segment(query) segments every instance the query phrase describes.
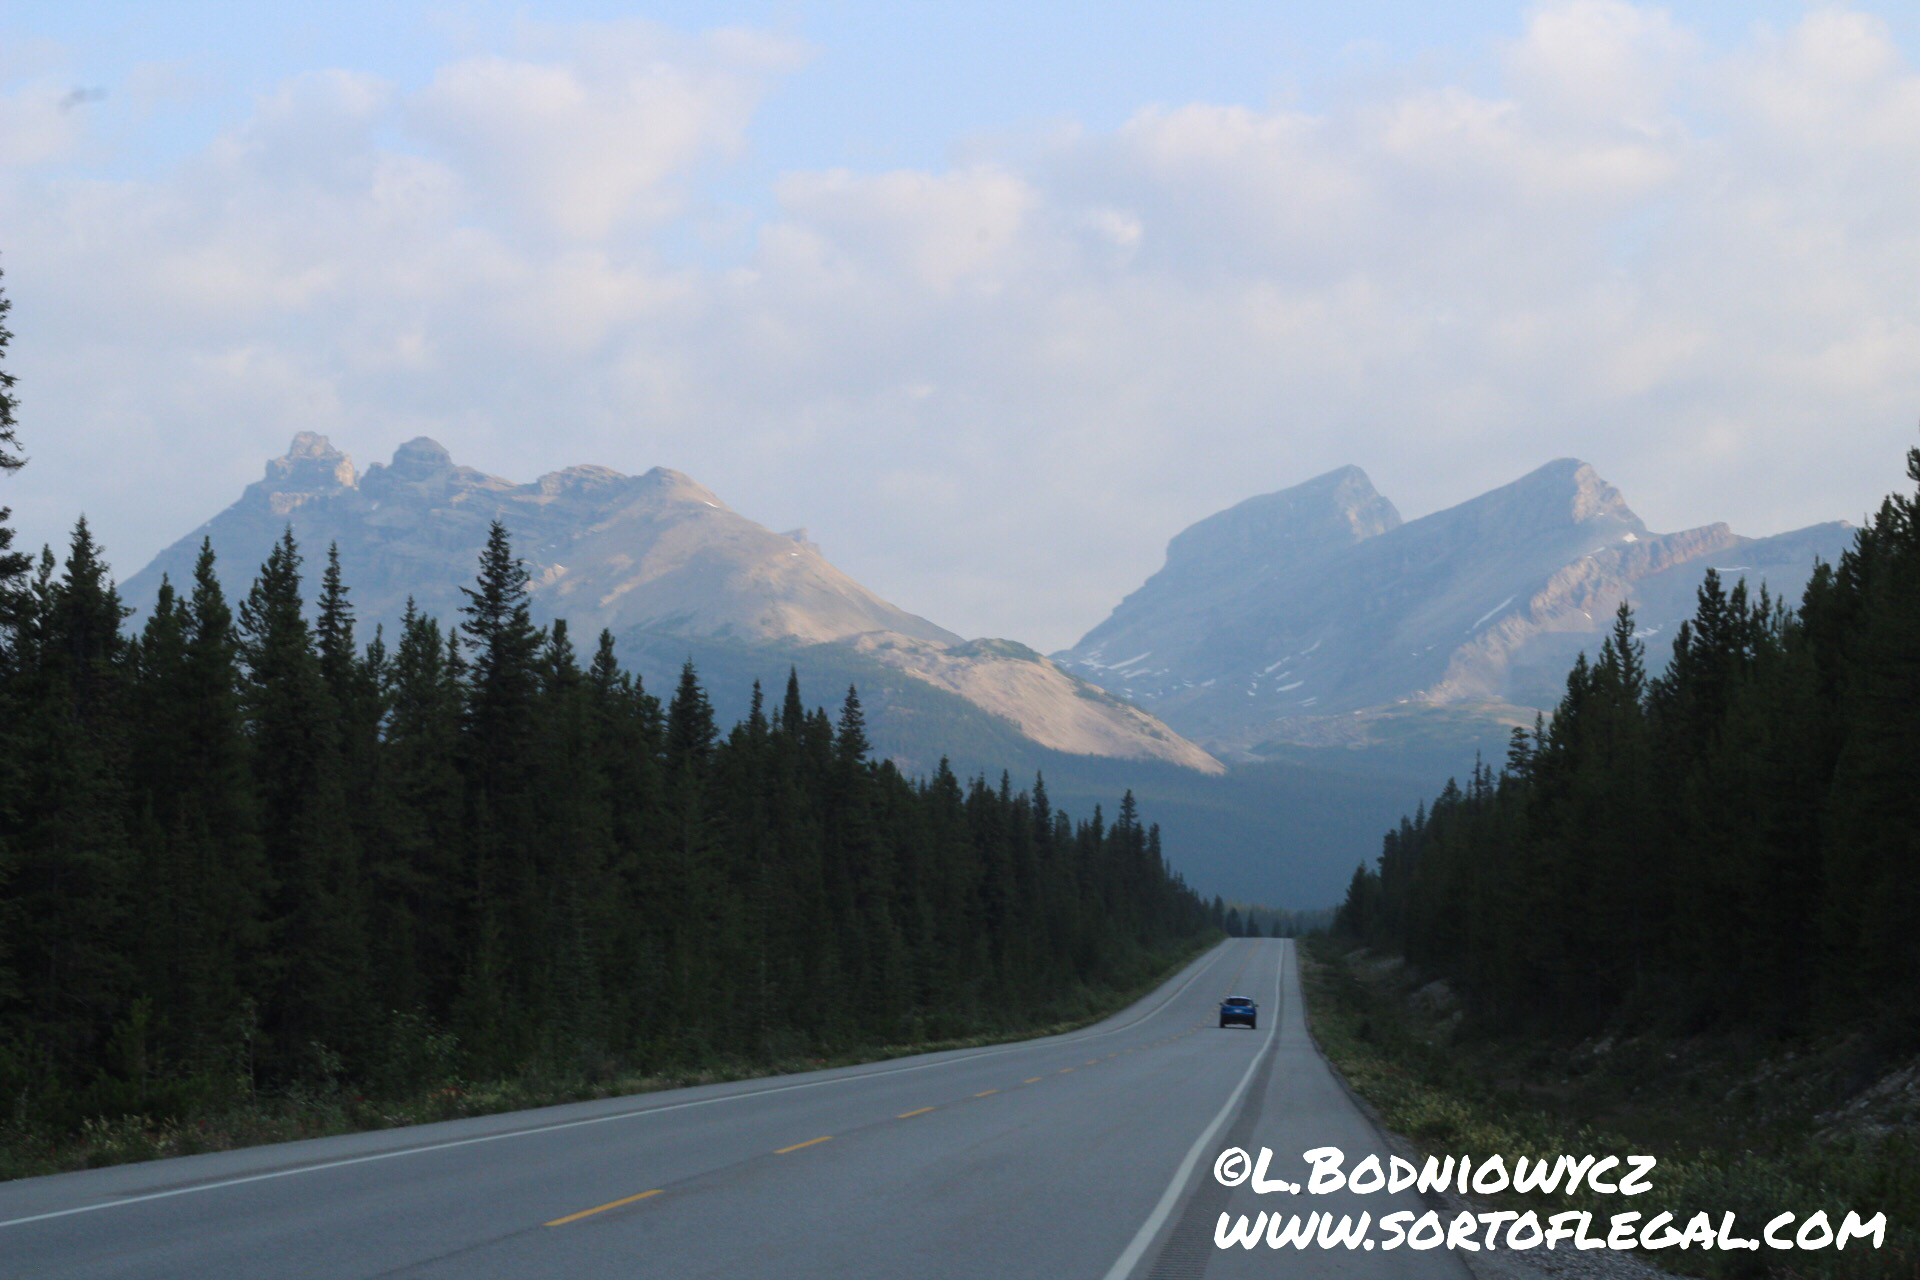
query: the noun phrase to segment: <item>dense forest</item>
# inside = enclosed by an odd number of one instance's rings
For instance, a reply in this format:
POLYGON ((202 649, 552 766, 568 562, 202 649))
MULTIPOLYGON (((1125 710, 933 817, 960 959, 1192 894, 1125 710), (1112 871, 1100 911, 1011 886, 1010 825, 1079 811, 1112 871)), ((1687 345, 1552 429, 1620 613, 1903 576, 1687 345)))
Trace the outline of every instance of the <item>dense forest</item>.
MULTIPOLYGON (((0 1126, 66 1130, 91 1116, 190 1114, 263 1091, 348 1086, 395 1098, 450 1078, 781 1061, 869 1046, 1005 1031, 1074 1016, 1146 980, 1226 922, 1169 871, 1129 792, 1113 818, 1076 821, 1051 806, 1039 778, 1029 792, 940 769, 917 780, 870 756, 858 694, 849 687, 837 717, 805 705, 795 676, 771 707, 756 684, 746 718, 724 733, 690 662, 664 701, 618 663, 609 634, 583 660, 562 622, 540 629, 529 618, 527 572, 496 523, 461 618, 450 626, 410 610, 398 635, 361 644, 335 555, 308 600, 301 552, 288 532, 239 602, 226 600, 205 545, 190 583, 166 583, 137 636, 83 518, 64 559, 21 556, 0 513, 0 1126)), ((0 368, 0 473, 22 466, 11 380, 0 368)))
MULTIPOLYGON (((1378 867, 1357 869, 1337 926, 1449 977, 1495 1019, 1583 1032, 1620 1020, 1684 1031, 1727 1029, 1782 1035, 1865 1028, 1888 1050, 1911 1050, 1920 1039, 1920 493, 1889 496, 1837 565, 1817 565, 1798 610, 1707 573, 1694 618, 1677 632, 1669 670, 1650 679, 1625 606, 1597 659, 1578 661, 1552 719, 1515 734, 1502 770, 1480 767, 1386 836, 1378 867)), ((1907 474, 1920 483, 1920 450, 1910 451, 1907 474)))

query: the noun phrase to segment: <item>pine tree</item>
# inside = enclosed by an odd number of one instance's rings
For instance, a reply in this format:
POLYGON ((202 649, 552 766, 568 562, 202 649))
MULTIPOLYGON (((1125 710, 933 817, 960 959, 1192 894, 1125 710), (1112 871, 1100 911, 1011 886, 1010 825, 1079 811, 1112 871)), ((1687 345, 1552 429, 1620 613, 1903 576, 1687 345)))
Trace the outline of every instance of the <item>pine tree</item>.
POLYGON ((806 714, 801 698, 796 668, 790 666, 789 676, 784 695, 779 723, 781 728, 789 734, 798 735, 803 730, 806 714))
POLYGON ((865 728, 865 719, 855 686, 849 685, 839 720, 835 738, 836 758, 844 769, 854 769, 864 764, 871 747, 865 728))
POLYGON ((133 866, 126 812, 128 646, 119 629, 125 612, 83 517, 76 524, 62 573, 56 580, 50 551, 15 617, 21 720, 14 728, 20 774, 8 842, 17 860, 9 887, 12 960, 20 979, 18 1020, 35 1085, 55 1090, 101 1059, 112 1026, 129 998, 133 976, 126 939, 133 866))
POLYGON ((539 686, 537 660, 543 636, 531 621, 526 565, 514 556, 504 525, 495 520, 481 556, 476 587, 462 589, 467 598, 461 630, 469 642, 465 728, 474 925, 462 1017, 470 1036, 505 1065, 528 1056, 537 1031, 526 1021, 530 1008, 517 999, 516 983, 527 976, 515 967, 538 943, 527 935, 518 907, 539 885, 540 843, 535 810, 537 777, 533 759, 539 686))
POLYGON ((375 1011, 368 1006, 368 951, 359 857, 348 812, 348 784, 340 743, 340 712, 328 690, 303 612, 299 551, 289 528, 268 556, 239 611, 246 711, 260 805, 262 843, 275 888, 270 946, 274 962, 261 1019, 269 1039, 270 1070, 278 1074, 298 1074, 314 1068, 330 1073, 334 1055, 357 1052, 368 1040, 375 1011))
MULTIPOLYGON (((21 469, 25 461, 18 442, 16 417, 17 401, 13 390, 17 380, 5 367, 6 349, 13 336, 6 323, 13 304, 0 284, 0 476, 21 469)), ((17 589, 17 584, 30 568, 31 560, 25 553, 12 551, 13 532, 8 523, 12 512, 4 503, 0 503, 0 603, 8 591, 17 589)), ((4 272, 0 272, 0 281, 4 281, 4 272)))
POLYGON ((460 771, 462 700, 457 636, 443 637, 438 621, 420 613, 409 597, 395 654, 383 673, 388 716, 379 752, 373 803, 377 835, 370 849, 369 882, 375 945, 385 1007, 394 1011, 443 1019, 453 1007, 465 961, 471 909, 465 849, 465 789, 460 771))
POLYGON ((663 803, 660 759, 664 734, 660 702, 646 691, 642 680, 620 670, 610 632, 602 631, 587 683, 594 714, 594 755, 604 763, 611 845, 607 907, 617 921, 607 951, 609 1040, 616 1049, 640 1058, 650 1051, 649 1038, 659 1022, 660 974, 665 948, 660 910, 664 861, 663 803))
MULTIPOLYGON (((16 632, 18 611, 24 604, 20 588, 32 561, 25 553, 14 551, 10 509, 0 500, 0 760, 17 761, 23 748, 18 732, 24 708, 18 698, 17 678, 20 642, 16 632)), ((18 996, 18 980, 11 961, 15 905, 8 889, 17 856, 8 834, 17 822, 13 815, 20 800, 18 789, 21 771, 10 767, 0 771, 0 1010, 18 996)), ((12 304, 0 285, 0 475, 9 475, 24 465, 17 436, 15 378, 5 367, 5 352, 12 335, 6 323, 12 304)), ((0 1088, 13 1088, 16 1083, 4 1063, 10 1057, 0 1034, 0 1088)))
POLYGON ((609 936, 617 924, 602 891, 611 857, 611 829, 603 758, 595 748, 593 708, 564 620, 554 622, 542 659, 537 823, 548 855, 539 875, 546 891, 522 907, 522 927, 531 932, 532 998, 548 1010, 545 1051, 551 1060, 571 1065, 592 1059, 605 1049, 608 1029, 602 990, 609 936))
POLYGON ((252 1029, 246 1013, 266 995, 261 969, 266 911, 272 893, 261 849, 241 704, 237 641, 209 542, 202 542, 189 601, 179 605, 165 579, 139 645, 135 762, 136 802, 145 824, 140 853, 146 943, 140 965, 143 985, 154 1001, 159 1049, 180 1069, 225 1072, 244 1059, 244 1046, 252 1029))
MULTIPOLYGON (((1830 801, 1832 813, 1823 870, 1828 883, 1823 920, 1833 987, 1828 1008, 1842 1011, 1879 1007, 1882 1036, 1898 1048, 1911 1048, 1920 1035, 1920 933, 1913 924, 1920 907, 1920 798, 1920 732, 1913 709, 1920 704, 1920 489, 1912 496, 1890 495, 1839 565, 1837 589, 1845 598, 1851 633, 1842 651, 1841 705, 1843 732, 1835 762, 1830 801)), ((1907 477, 1920 486, 1920 448, 1907 454, 1907 477)))
POLYGON ((713 710, 690 659, 684 663, 665 718, 664 841, 655 898, 662 915, 662 987, 659 1014, 681 1053, 695 1051, 703 1030, 697 1011, 718 978, 712 951, 716 936, 718 896, 724 881, 715 865, 714 834, 711 821, 710 770, 716 734, 713 710))
POLYGON ((828 794, 833 819, 826 828, 830 867, 835 867, 847 896, 842 954, 854 962, 861 988, 851 995, 856 1020, 882 1034, 894 1030, 911 986, 905 959, 905 947, 894 912, 894 870, 881 836, 876 779, 867 757, 870 746, 857 690, 849 685, 833 740, 833 776, 828 794), (860 940, 858 951, 851 945, 854 935, 860 940))

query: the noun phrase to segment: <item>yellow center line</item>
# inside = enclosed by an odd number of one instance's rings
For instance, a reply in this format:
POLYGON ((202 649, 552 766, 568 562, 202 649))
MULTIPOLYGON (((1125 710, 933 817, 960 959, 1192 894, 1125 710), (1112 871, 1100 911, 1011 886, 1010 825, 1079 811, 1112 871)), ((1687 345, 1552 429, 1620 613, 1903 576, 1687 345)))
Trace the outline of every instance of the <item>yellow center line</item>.
POLYGON ((1043 1077, 1037 1076, 1035 1077, 1028 1078, 1022 1082, 1028 1084, 1038 1082, 1043 1079, 1043 1077))
POLYGON ((1076 1068, 1070 1067, 1061 1068, 1059 1073, 1064 1074, 1073 1072, 1076 1068))
POLYGON ((999 1089, 988 1089, 974 1094, 975 1098, 988 1096, 997 1093, 999 1089))
POLYGON ((578 1212, 544 1223, 549 1227, 557 1227, 597 1214, 642 1200, 663 1193, 660 1189, 646 1191, 578 1212))
POLYGON ((1100 1059, 1095 1059, 1089 1060, 1083 1065, 1096 1065, 1100 1059))
POLYGON ((773 1154, 785 1154, 831 1140, 832 1135, 827 1135, 776 1150, 773 1154))
POLYGON ((904 1113, 900 1113, 896 1118, 908 1118, 927 1113, 935 1109, 932 1105, 904 1113))

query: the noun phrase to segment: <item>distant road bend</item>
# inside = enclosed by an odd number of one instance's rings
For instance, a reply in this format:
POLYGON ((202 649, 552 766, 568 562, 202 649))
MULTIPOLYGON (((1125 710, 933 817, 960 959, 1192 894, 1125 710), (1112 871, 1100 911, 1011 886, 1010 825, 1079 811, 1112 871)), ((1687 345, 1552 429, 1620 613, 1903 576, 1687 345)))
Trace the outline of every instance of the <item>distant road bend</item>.
POLYGON ((5 1280, 415 1277, 451 1280, 671 1277, 1083 1277, 1106 1280, 1262 1275, 1465 1276, 1448 1251, 1216 1250, 1212 1238, 1218 1213, 1284 1209, 1382 1213, 1423 1207, 1412 1199, 1261 1196, 1216 1185, 1212 1161, 1227 1146, 1275 1149, 1274 1175, 1303 1180, 1302 1150, 1333 1144, 1356 1160, 1380 1142, 1306 1037, 1293 943, 1250 939, 1224 942, 1133 1007, 1093 1027, 1058 1037, 764 1080, 747 1081, 0 1184, 0 1277, 5 1280), (1261 1003, 1259 1030, 1217 1028, 1217 1004, 1225 994, 1247 994, 1261 1003))

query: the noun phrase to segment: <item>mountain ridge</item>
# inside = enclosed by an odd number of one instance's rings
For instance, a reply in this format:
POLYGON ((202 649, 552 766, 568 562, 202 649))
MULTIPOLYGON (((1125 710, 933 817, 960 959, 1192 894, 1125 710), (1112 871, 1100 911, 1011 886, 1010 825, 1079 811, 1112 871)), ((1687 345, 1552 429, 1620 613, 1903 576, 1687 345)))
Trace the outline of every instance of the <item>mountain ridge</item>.
POLYGON ((1059 670, 1048 659, 1012 641, 973 642, 882 599, 831 564, 802 530, 779 534, 731 510, 710 488, 663 466, 632 477, 598 465, 572 465, 521 485, 456 463, 443 445, 421 436, 398 446, 390 463, 359 469, 323 436, 303 431, 227 509, 166 549, 125 583, 125 597, 141 606, 153 600, 162 575, 186 582, 203 538, 211 538, 228 594, 239 597, 280 532, 292 527, 310 566, 329 544, 336 545, 364 639, 378 623, 392 630, 409 602, 448 623, 455 620, 492 520, 502 520, 531 575, 530 601, 538 621, 564 616, 576 635, 669 635, 692 644, 743 644, 794 658, 825 645, 846 645, 873 670, 885 667, 957 695, 979 712, 1007 721, 1040 746, 1068 753, 1162 760, 1210 774, 1223 768, 1211 756, 1140 711, 1059 670))
POLYGON ((1275 744, 1365 743, 1386 718, 1444 706, 1521 724, 1551 705, 1580 644, 1592 649, 1621 601, 1658 602, 1645 630, 1658 669, 1674 622, 1692 608, 1673 585, 1719 554, 1755 547, 1778 583, 1804 584, 1815 554, 1837 557, 1847 527, 1826 524, 1763 540, 1742 538, 1720 523, 1663 535, 1649 530, 1616 488, 1580 459, 1560 457, 1463 503, 1405 522, 1358 468, 1348 467, 1236 504, 1173 535, 1164 565, 1074 646, 1052 655, 1063 666, 1141 705, 1193 740, 1231 758, 1254 759, 1275 744), (1809 553, 1797 568, 1784 557, 1788 551, 1809 553))

